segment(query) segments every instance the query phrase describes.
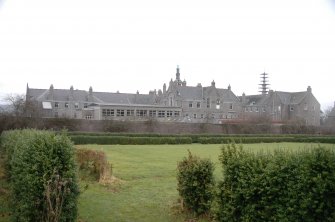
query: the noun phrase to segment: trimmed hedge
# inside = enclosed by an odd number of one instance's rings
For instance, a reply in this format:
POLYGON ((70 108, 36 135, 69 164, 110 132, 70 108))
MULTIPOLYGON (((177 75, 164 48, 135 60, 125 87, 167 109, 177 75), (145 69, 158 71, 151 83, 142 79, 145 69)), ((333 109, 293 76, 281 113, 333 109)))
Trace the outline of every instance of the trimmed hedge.
POLYGON ((320 147, 294 152, 289 152, 279 151, 273 154, 255 154, 244 151, 242 147, 238 147, 234 144, 230 144, 222 148, 222 152, 220 156, 220 161, 223 167, 223 180, 218 184, 219 191, 217 195, 218 203, 219 208, 216 213, 218 221, 314 221, 335 221, 335 155, 334 151, 320 147))
POLYGON ((230 140, 234 140, 234 139, 246 144, 259 143, 269 143, 288 142, 292 142, 313 143, 326 143, 335 144, 335 137, 301 137, 303 136, 295 137, 287 137, 281 136, 283 137, 202 137, 198 139, 199 143, 204 144, 228 144, 230 140))
POLYGON ((88 143, 105 144, 177 144, 193 143, 210 144, 226 144, 233 139, 236 141, 240 141, 243 143, 262 143, 285 142, 297 142, 330 143, 335 144, 335 136, 318 136, 314 135, 290 134, 285 134, 281 135, 275 134, 209 134, 183 134, 179 135, 175 134, 155 134, 145 133, 141 134, 127 133, 108 133, 74 132, 68 132, 68 134, 73 140, 77 144, 86 144, 88 143), (184 142, 178 141, 174 141, 174 139, 170 139, 167 141, 157 142, 158 139, 151 139, 153 138, 165 138, 161 140, 165 140, 167 138, 174 138, 177 140, 181 138, 191 138, 191 142, 189 141, 185 142, 184 139, 180 139, 184 142), (139 138, 147 138, 145 139, 137 139, 139 138), (148 140, 146 142, 142 140, 148 140))
POLYGON ((182 198, 184 206, 189 210, 193 212, 197 215, 208 213, 211 207, 211 204, 214 197, 214 178, 213 174, 214 170, 214 164, 208 159, 200 159, 199 157, 192 155, 190 151, 187 159, 186 157, 180 162, 178 162, 178 171, 177 175, 178 185, 177 189, 179 192, 179 194, 182 198))
POLYGON ((115 136, 70 136, 70 137, 75 144, 101 144, 99 145, 108 144, 133 145, 155 144, 191 144, 193 140, 189 137, 137 137, 115 136))
POLYGON ((11 201, 13 212, 14 221, 43 221, 58 218, 58 221, 75 221, 77 216, 77 198, 79 194, 79 190, 76 178, 76 168, 74 158, 74 150, 73 145, 69 138, 64 135, 57 135, 51 132, 32 130, 17 130, 13 131, 6 131, 1 134, 1 152, 5 154, 5 162, 7 171, 7 175, 11 186, 11 201))

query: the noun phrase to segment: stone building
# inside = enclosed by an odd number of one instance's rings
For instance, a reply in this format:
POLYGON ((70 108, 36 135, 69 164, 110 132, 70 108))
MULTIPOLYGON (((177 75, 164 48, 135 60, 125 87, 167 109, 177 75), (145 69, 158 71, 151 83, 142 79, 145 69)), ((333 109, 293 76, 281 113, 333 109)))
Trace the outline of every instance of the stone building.
POLYGON ((325 124, 328 128, 329 127, 335 128, 335 104, 334 102, 334 106, 330 112, 327 116, 325 124))
POLYGON ((246 120, 255 119, 267 119, 277 123, 296 123, 308 125, 312 125, 316 126, 320 125, 320 105, 316 98, 313 96, 311 87, 309 86, 306 91, 298 92, 288 92, 276 91, 270 90, 267 94, 263 95, 259 95, 247 96, 244 93, 241 98, 243 110, 242 118, 246 120))
POLYGON ((267 91, 265 82, 261 84, 263 88, 260 95, 243 95, 239 98, 234 94, 230 85, 225 89, 217 88, 214 79, 209 86, 202 86, 200 83, 196 86, 188 86, 186 80, 182 81, 180 77, 180 70, 177 66, 176 77, 174 81, 172 78, 168 85, 164 84, 162 90, 157 90, 151 91, 147 94, 142 94, 138 93, 132 94, 125 93, 95 92, 91 86, 88 91, 82 90, 75 90, 71 85, 70 89, 55 89, 52 84, 49 89, 35 89, 27 87, 26 96, 28 100, 36 102, 42 117, 51 118, 63 117, 81 119, 108 120, 144 120, 155 119, 159 121, 207 123, 220 124, 228 122, 237 122, 254 120, 258 118, 265 118, 271 121, 280 123, 287 122, 297 122, 309 125, 319 125, 320 113, 320 105, 312 93, 311 87, 308 87, 307 91, 294 93, 275 91, 267 91))

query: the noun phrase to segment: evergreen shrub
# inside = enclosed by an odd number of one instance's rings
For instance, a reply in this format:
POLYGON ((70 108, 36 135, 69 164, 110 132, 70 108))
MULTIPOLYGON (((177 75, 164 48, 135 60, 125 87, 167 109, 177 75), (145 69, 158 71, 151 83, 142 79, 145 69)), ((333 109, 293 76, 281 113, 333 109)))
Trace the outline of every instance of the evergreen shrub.
POLYGON ((218 221, 311 221, 335 221, 335 155, 334 151, 321 147, 317 147, 310 149, 306 149, 294 152, 282 150, 272 154, 268 153, 249 153, 233 143, 223 147, 220 157, 220 161, 223 167, 223 180, 219 182, 217 198, 218 202, 218 209, 216 215, 218 221))
POLYGON ((8 178, 11 188, 11 199, 14 221, 46 221, 51 218, 58 218, 57 221, 75 221, 77 214, 77 199, 79 192, 76 176, 76 167, 74 159, 74 149, 71 140, 63 134, 57 135, 54 133, 45 131, 29 130, 22 130, 6 131, 1 135, 2 139, 1 150, 6 154, 6 164, 8 171, 8 178), (52 186, 57 183, 60 186, 52 186))
POLYGON ((214 166, 212 162, 208 159, 200 159, 199 157, 192 155, 190 151, 187 159, 186 156, 182 161, 178 163, 178 170, 177 177, 178 183, 177 187, 179 194, 183 201, 184 206, 189 210, 197 215, 209 213, 214 195, 213 191, 214 185, 214 175, 213 177, 214 166))

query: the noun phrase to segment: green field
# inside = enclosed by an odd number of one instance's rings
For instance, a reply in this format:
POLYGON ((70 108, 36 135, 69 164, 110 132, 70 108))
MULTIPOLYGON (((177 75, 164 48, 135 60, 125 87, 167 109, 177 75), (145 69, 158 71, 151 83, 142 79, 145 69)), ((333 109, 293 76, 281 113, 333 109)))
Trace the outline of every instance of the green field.
MULTIPOLYGON (((79 218, 85 221, 156 221, 183 221, 193 216, 189 215, 178 214, 175 206, 178 199, 178 194, 176 188, 176 170, 177 162, 187 155, 188 148, 193 153, 202 157, 210 158, 216 164, 215 177, 219 180, 221 177, 221 167, 218 163, 218 156, 222 145, 207 145, 194 144, 190 145, 91 145, 79 146, 83 148, 102 150, 108 155, 108 159, 113 165, 113 174, 123 182, 107 187, 96 184, 89 184, 88 189, 80 196, 79 205, 79 218)), ((257 152, 263 151, 267 152, 271 152, 276 149, 287 149, 291 150, 302 149, 308 147, 313 147, 313 144, 290 143, 276 143, 272 144, 256 144, 244 145, 245 148, 257 152)), ((323 144, 322 146, 326 146, 331 148, 335 148, 335 146, 323 144)))
MULTIPOLYGON (((79 219, 86 222, 135 221, 186 221, 193 216, 179 213, 177 203, 178 199, 176 175, 177 162, 188 155, 188 148, 192 153, 201 157, 210 158, 215 164, 215 176, 217 180, 221 180, 221 167, 218 162, 218 156, 222 145, 212 145, 190 144, 188 145, 82 145, 77 147, 100 150, 106 152, 109 162, 113 164, 113 175, 120 180, 118 183, 106 186, 91 182, 81 182, 81 188, 88 187, 80 196, 79 201, 79 219)), ((244 145, 245 148, 255 152, 272 152, 276 149, 284 149, 293 150, 309 148, 317 145, 315 144, 289 143, 268 143, 266 144, 254 144, 244 145)), ((10 221, 7 215, 8 211, 5 197, 0 191, 0 221, 10 221)), ((0 179, 0 188, 8 186, 0 179)), ((334 149, 335 145, 325 144, 321 145, 334 149)))

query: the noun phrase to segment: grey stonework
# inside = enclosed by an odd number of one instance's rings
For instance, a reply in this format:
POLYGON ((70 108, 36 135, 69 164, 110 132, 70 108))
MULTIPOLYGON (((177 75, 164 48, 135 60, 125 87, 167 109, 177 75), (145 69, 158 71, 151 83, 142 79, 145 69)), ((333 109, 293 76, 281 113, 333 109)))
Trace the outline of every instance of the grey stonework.
POLYGON ((219 124, 230 122, 238 122, 265 119, 275 122, 281 123, 286 122, 297 122, 309 125, 320 125, 320 105, 313 95, 310 86, 307 91, 294 93, 275 91, 270 90, 267 94, 253 95, 243 95, 238 97, 233 93, 230 85, 225 89, 217 88, 213 79, 211 86, 203 87, 200 83, 196 86, 188 86, 185 80, 181 82, 180 75, 180 71, 178 66, 175 80, 171 80, 168 85, 163 84, 163 90, 151 91, 147 94, 137 94, 118 93, 96 92, 90 87, 88 91, 80 90, 74 90, 72 86, 68 89, 54 89, 52 84, 49 89, 35 89, 27 87, 27 91, 26 96, 28 100, 36 101, 40 108, 42 117, 61 117, 81 119, 110 120, 143 120, 154 119, 159 121, 180 122, 208 123, 219 124))
POLYGON ((329 127, 335 128, 335 103, 334 101, 334 105, 331 111, 328 115, 326 120, 325 125, 329 127))

